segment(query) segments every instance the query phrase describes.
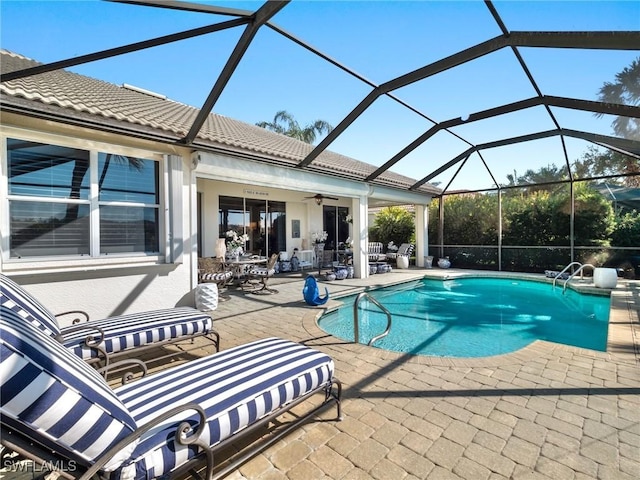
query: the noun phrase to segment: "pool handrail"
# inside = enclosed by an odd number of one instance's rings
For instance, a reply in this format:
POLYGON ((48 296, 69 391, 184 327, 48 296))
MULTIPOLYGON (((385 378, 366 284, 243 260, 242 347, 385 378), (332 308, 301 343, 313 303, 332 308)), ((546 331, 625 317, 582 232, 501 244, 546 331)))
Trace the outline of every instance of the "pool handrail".
POLYGON ((369 341, 367 345, 370 346, 376 341, 388 335, 392 324, 392 317, 389 311, 380 303, 366 292, 361 292, 356 298, 354 302, 354 339, 355 343, 359 343, 359 321, 358 306, 361 299, 366 297, 374 304, 383 311, 387 318, 387 325, 385 331, 379 335, 375 336, 369 341))
POLYGON ((578 273, 582 274, 581 275, 580 279, 583 279, 583 273, 582 273, 585 267, 590 267, 595 270, 595 266, 591 264, 585 263, 580 266, 575 272, 571 274, 567 280, 566 279, 563 288, 563 294, 565 293, 568 282, 578 273))
MULTIPOLYGON (((554 277, 552 286, 555 288, 556 284, 556 280, 562 276, 567 270, 573 266, 583 267, 581 263, 576 261, 574 261, 569 264, 559 273, 554 277)), ((578 272, 573 272, 576 273, 578 272)))

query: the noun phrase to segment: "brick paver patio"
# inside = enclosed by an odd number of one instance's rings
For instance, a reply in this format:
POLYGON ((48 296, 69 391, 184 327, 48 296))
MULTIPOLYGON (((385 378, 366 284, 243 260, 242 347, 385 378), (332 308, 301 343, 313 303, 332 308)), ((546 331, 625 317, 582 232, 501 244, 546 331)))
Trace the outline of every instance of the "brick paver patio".
MULTIPOLYGON (((231 292, 231 300, 222 303, 212 315, 223 339, 223 348, 266 336, 281 336, 309 344, 330 354, 336 362, 337 376, 344 383, 343 422, 312 422, 232 473, 228 478, 309 480, 314 478, 399 480, 420 478, 480 480, 491 479, 635 479, 640 477, 640 326, 638 318, 640 282, 623 282, 614 293, 607 354, 540 341, 514 354, 478 359, 451 359, 405 355, 343 342, 326 335, 314 322, 324 309, 302 303, 302 278, 279 279, 278 295, 263 296, 231 292)), ((326 283, 333 298, 351 289, 423 277, 425 270, 395 270, 391 274, 373 275, 368 279, 326 283)), ((427 270, 430 275, 454 275, 456 270, 427 270)), ((328 409, 322 419, 333 419, 336 410, 328 409)), ((324 307, 331 308, 336 300, 332 300, 324 307)))

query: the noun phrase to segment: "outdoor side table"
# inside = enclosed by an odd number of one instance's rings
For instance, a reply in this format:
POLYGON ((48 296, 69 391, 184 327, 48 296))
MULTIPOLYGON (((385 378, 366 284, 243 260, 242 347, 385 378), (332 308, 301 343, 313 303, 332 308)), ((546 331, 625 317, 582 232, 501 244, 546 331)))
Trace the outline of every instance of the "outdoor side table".
POLYGON ((594 271, 593 282, 594 280, 594 286, 598 288, 615 288, 617 284, 617 273, 616 269, 612 268, 595 268, 594 271))
POLYGON ((212 311, 217 309, 218 303, 218 287, 216 283, 200 283, 196 288, 196 308, 201 311, 212 311))

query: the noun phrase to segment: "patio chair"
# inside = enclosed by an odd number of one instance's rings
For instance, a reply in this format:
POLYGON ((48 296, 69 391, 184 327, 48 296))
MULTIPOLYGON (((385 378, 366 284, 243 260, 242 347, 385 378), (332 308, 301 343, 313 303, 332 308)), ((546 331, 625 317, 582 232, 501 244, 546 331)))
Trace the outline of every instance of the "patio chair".
POLYGON ((227 267, 224 261, 217 258, 202 258, 198 258, 198 279, 199 283, 213 283, 217 284, 220 300, 228 300, 230 296, 220 293, 225 290, 234 277, 234 270, 227 267))
POLYGON ((248 273, 248 280, 247 285, 251 285, 253 289, 249 290, 250 293, 266 293, 270 294, 279 292, 277 290, 269 287, 268 284, 269 279, 275 275, 275 265, 279 257, 279 253, 273 253, 267 262, 266 266, 261 266, 257 265, 251 267, 248 273), (259 288, 255 288, 255 283, 251 282, 256 279, 261 286, 259 288))
POLYGON ((367 253, 369 262, 373 263, 385 261, 387 258, 386 254, 383 253, 383 246, 382 242, 368 242, 368 249, 367 253))
MULTIPOLYGON (((202 337, 211 341, 218 352, 220 344, 219 334, 212 328, 212 320, 210 316, 191 307, 178 307, 130 314, 89 321, 89 315, 82 311, 76 310, 54 315, 23 288, 5 275, 0 274, 0 304, 18 314, 23 321, 32 325, 60 343, 80 358, 105 370, 113 360, 134 350, 141 351, 166 345, 187 341, 191 344, 196 337, 202 337), (71 315, 77 316, 71 326, 59 327, 57 317, 71 315), (85 321, 81 321, 79 317, 83 317, 85 321)), ((172 357, 184 351, 178 351, 168 354, 172 357)), ((158 360, 165 357, 155 357, 158 360)))
POLYGON ((414 245, 410 243, 402 243, 396 252, 387 252, 386 257, 387 260, 391 260, 396 261, 398 256, 405 256, 410 257, 413 252, 414 245))
POLYGON ((277 338, 260 340, 174 366, 112 389, 96 371, 49 335, 24 319, 7 305, 0 306, 0 386, 2 393, 0 412, 2 450, 33 460, 38 468, 49 467, 68 478, 115 480, 128 479, 177 478, 204 468, 208 479, 225 475, 299 426, 328 404, 335 403, 340 420, 341 383, 333 377, 334 363, 328 355, 298 343, 277 338), (214 454, 224 449, 231 452, 247 437, 251 442, 214 469, 214 454), (296 415, 289 420, 274 421, 278 417, 319 393, 318 401, 309 402, 304 410, 296 407, 296 415))

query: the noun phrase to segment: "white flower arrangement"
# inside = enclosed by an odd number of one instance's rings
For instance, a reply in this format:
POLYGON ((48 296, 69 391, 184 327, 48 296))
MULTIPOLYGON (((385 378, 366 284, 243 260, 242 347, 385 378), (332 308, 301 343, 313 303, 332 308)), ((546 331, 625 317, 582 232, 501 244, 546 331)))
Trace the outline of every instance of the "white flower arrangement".
POLYGON ((313 241, 315 244, 324 243, 328 237, 328 233, 325 231, 321 231, 323 232, 312 232, 311 236, 313 241))
POLYGON ((227 248, 230 252, 239 254, 243 252, 245 244, 249 239, 247 234, 238 235, 236 231, 230 230, 225 234, 228 239, 227 242, 227 248))
POLYGON ((352 248, 353 246, 353 241, 350 236, 345 241, 344 243, 346 248, 352 248))
POLYGON ((351 224, 353 221, 353 216, 351 214, 347 214, 345 218, 346 221, 351 224))
POLYGON ((390 241, 387 246, 387 250, 394 252, 398 251, 398 249, 399 247, 395 245, 393 241, 390 241))

